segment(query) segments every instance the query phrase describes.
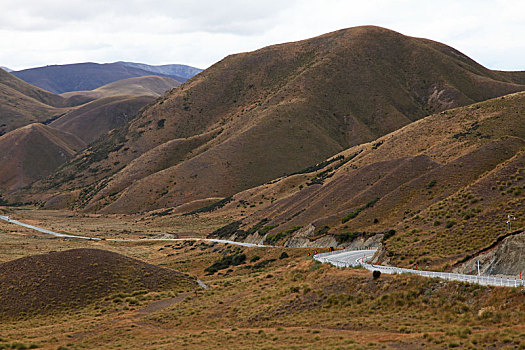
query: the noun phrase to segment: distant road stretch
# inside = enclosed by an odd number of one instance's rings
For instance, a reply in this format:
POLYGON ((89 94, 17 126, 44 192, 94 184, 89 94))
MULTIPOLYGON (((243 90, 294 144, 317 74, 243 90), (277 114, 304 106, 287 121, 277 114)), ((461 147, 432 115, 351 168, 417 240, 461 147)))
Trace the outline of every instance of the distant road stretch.
POLYGON ((18 225, 57 237, 63 238, 86 239, 84 240, 100 241, 123 242, 131 242, 154 241, 205 241, 212 242, 229 244, 247 247, 273 247, 271 246, 258 244, 239 242, 219 239, 197 238, 153 238, 131 239, 110 239, 93 237, 78 235, 60 233, 23 223, 19 221, 12 219, 7 216, 1 216, 0 214, 0 219, 8 222, 14 224, 18 225))
POLYGON ((519 279, 506 278, 460 274, 440 272, 417 270, 370 264, 366 262, 376 253, 376 249, 370 249, 368 250, 344 250, 318 254, 314 256, 314 259, 322 263, 329 263, 338 267, 362 266, 371 271, 377 270, 382 273, 391 274, 399 274, 406 273, 415 274, 426 277, 435 278, 435 277, 447 280, 451 280, 484 285, 497 286, 516 287, 525 286, 525 280, 519 279))
MULTIPOLYGON (((322 263, 329 263, 338 267, 351 267, 362 266, 371 271, 377 270, 389 274, 396 274, 409 273, 432 278, 436 277, 444 279, 478 284, 483 285, 514 287, 525 286, 525 280, 517 279, 482 276, 438 272, 409 269, 369 264, 365 262, 373 257, 377 250, 375 249, 369 249, 367 250, 346 250, 323 253, 314 255, 314 259, 322 263)), ((125 242, 164 241, 204 241, 229 244, 247 247, 272 247, 272 246, 240 242, 218 239, 196 238, 187 238, 167 239, 161 238, 125 239, 108 239, 69 234, 59 233, 27 224, 11 219, 7 216, 0 216, 0 219, 5 221, 57 237, 64 238, 83 239, 97 241, 125 242)))

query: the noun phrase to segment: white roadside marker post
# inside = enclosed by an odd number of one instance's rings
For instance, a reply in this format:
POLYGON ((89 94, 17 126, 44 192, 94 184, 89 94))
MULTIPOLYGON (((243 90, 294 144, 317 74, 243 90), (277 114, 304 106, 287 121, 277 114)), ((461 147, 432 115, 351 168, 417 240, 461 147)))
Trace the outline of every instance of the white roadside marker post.
POLYGON ((511 222, 512 220, 516 220, 515 216, 510 214, 508 215, 508 219, 506 223, 508 224, 508 229, 510 233, 511 231, 511 222))

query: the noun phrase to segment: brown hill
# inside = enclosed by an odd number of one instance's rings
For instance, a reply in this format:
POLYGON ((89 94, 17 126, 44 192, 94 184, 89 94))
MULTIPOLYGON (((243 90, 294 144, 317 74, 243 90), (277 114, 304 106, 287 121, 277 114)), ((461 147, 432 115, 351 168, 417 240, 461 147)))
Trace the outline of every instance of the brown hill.
POLYGON ((80 150, 85 147, 85 143, 77 137, 71 134, 57 130, 45 125, 36 123, 19 128, 0 137, 0 188, 8 190, 13 190, 27 185, 38 179, 45 177, 59 166, 67 161, 80 150))
POLYGON ((159 97, 160 96, 170 89, 180 85, 181 83, 171 78, 158 76, 145 76, 120 80, 103 86, 93 90, 85 91, 79 91, 69 92, 61 94, 62 97, 70 99, 79 99, 92 100, 107 97, 122 95, 143 95, 159 97))
MULTIPOLYGON (((90 208, 112 212, 133 212, 167 206, 175 206, 195 200, 224 197, 314 164, 349 147, 369 141, 393 131, 430 113, 525 89, 520 83, 521 73, 507 73, 488 70, 452 48, 429 40, 408 37, 379 27, 357 27, 331 33, 309 40, 272 46, 253 52, 229 56, 178 88, 171 91, 141 113, 132 123, 97 143, 51 178, 35 187, 34 191, 55 191, 85 186, 85 204, 90 208), (208 135, 218 130, 213 138, 189 151, 184 150, 185 157, 158 162, 151 168, 144 161, 141 179, 123 179, 126 175, 125 165, 172 140, 194 139, 200 135, 208 135), (163 163, 164 169, 159 169, 158 163, 163 163)), ((184 148, 189 142, 182 142, 184 148)))
POLYGON ((70 133, 75 135, 87 143, 90 143, 111 130, 121 126, 129 122, 137 113, 143 107, 154 100, 154 96, 113 96, 100 98, 72 110, 63 116, 52 122, 50 126, 59 130, 70 133))
POLYGON ((36 122, 42 122, 64 113, 68 110, 63 108, 68 104, 66 100, 60 96, 48 92, 31 85, 0 69, 0 135, 25 125, 36 122))
POLYGON ((65 251, 27 257, 0 264, 0 317, 13 317, 35 313, 52 312, 57 309, 83 306, 89 303, 115 293, 130 293, 136 291, 157 291, 176 288, 180 290, 191 290, 199 288, 196 279, 184 274, 164 268, 159 267, 112 252, 96 249, 75 249, 65 251))
POLYGON ((210 206, 204 213, 214 208, 220 208, 209 215, 233 216, 242 220, 215 232, 214 236, 246 240, 297 245, 346 245, 372 238, 370 243, 377 244, 383 239, 384 246, 381 259, 401 265, 416 263, 442 267, 450 266, 464 258, 492 244, 505 233, 504 222, 508 213, 516 216, 515 228, 524 225, 525 185, 525 93, 523 92, 432 115, 372 142, 351 148, 311 169, 237 194, 220 206, 210 206))

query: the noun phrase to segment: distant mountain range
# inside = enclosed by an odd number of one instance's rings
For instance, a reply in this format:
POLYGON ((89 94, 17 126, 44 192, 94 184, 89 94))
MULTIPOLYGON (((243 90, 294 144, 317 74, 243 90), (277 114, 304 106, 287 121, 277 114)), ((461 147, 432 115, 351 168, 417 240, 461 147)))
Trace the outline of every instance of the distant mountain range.
POLYGON ((191 83, 172 90, 145 108, 129 123, 95 142, 87 150, 44 181, 34 185, 33 191, 68 194, 67 189, 85 188, 75 204, 87 210, 127 213, 184 205, 193 202, 211 201, 231 195, 316 164, 348 148, 369 142, 430 114, 523 90, 524 72, 491 71, 451 47, 430 40, 410 37, 379 27, 366 26, 341 30, 303 41, 271 46, 252 52, 228 56, 194 78, 191 83))
POLYGON ((121 64, 132 67, 137 68, 154 73, 166 75, 182 77, 187 79, 191 78, 202 71, 204 70, 186 65, 175 64, 159 65, 149 65, 140 63, 126 62, 119 61, 115 63, 121 64))
POLYGON ((185 81, 190 77, 192 73, 197 73, 201 70, 186 66, 175 67, 175 65, 160 66, 160 67, 129 63, 115 63, 102 64, 94 63, 84 63, 61 65, 53 65, 16 71, 11 73, 24 81, 33 85, 54 93, 60 94, 65 92, 78 91, 93 90, 110 83, 124 79, 154 75, 166 77, 173 79, 181 83, 185 81), (186 76, 181 76, 174 74, 169 74, 158 71, 173 71, 179 70, 186 76), (133 65, 139 65, 143 68, 138 68, 133 65))

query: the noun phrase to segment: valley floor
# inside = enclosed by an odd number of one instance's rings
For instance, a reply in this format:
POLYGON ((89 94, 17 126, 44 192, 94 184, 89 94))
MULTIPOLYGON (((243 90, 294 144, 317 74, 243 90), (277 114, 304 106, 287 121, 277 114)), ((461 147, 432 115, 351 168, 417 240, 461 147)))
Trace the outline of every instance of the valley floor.
MULTIPOLYGON (((406 275, 396 276, 383 275, 374 280, 370 271, 362 269, 342 269, 317 263, 310 256, 315 249, 289 248, 251 248, 201 242, 134 242, 122 243, 55 238, 0 221, 0 263, 31 255, 74 248, 88 247, 110 250, 157 265, 188 273, 204 281, 210 288, 194 292, 173 290, 136 295, 117 294, 109 296, 83 308, 71 308, 46 314, 29 314, 16 319, 3 319, 0 323, 0 348, 10 347, 15 343, 47 349, 103 349, 244 348, 290 349, 349 348, 525 348, 525 294, 518 288, 503 288, 479 286, 406 275), (230 266, 213 273, 204 270, 225 256, 245 254, 245 262, 236 266, 230 266)), ((78 217, 72 213, 24 210, 12 213, 13 217, 50 229, 104 236, 110 234, 134 237, 160 234, 170 228, 178 234, 203 231, 221 223, 188 221, 153 227, 150 220, 138 217, 94 216, 78 217)))

